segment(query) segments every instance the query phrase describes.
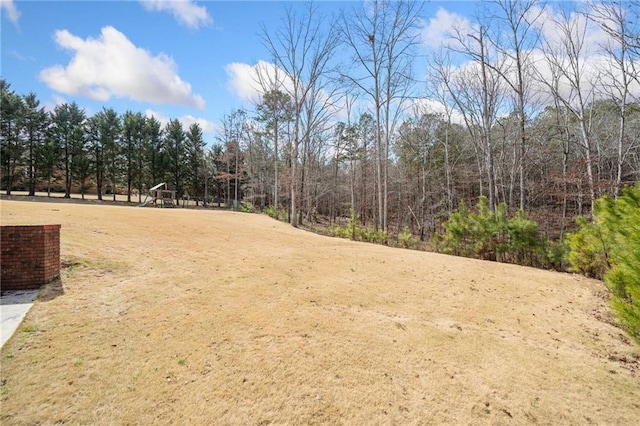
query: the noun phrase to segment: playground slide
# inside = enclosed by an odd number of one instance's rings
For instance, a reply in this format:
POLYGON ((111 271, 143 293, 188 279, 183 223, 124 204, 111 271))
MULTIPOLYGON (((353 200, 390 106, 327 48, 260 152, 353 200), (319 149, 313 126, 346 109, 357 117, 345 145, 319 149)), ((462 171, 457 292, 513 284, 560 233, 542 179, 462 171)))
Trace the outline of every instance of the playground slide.
POLYGON ((144 207, 156 201, 157 197, 152 192, 167 184, 163 182, 154 186, 148 190, 148 194, 146 195, 145 200, 143 203, 138 205, 137 207, 144 207))
POLYGON ((152 203, 156 200, 156 198, 152 198, 148 200, 146 198, 145 201, 141 204, 137 205, 137 207, 144 207, 152 203))

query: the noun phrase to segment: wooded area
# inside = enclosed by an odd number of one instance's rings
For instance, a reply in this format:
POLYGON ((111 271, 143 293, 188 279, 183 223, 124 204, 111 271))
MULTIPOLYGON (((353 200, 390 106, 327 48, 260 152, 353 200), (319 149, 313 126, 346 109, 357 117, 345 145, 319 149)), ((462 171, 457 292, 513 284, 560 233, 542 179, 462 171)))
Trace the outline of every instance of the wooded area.
POLYGON ((156 118, 129 111, 121 114, 108 107, 90 117, 75 103, 62 104, 47 113, 34 94, 18 94, 3 80, 1 113, 2 185, 8 195, 13 190, 62 190, 68 198, 73 187, 83 194, 92 190, 101 200, 106 194, 125 193, 132 202, 150 187, 165 180, 181 196, 243 202, 258 208, 284 209, 292 226, 326 218, 330 224, 354 214, 362 225, 396 233, 405 227, 422 239, 428 239, 462 202, 472 206, 484 195, 492 212, 503 202, 512 213, 522 209, 547 237, 560 238, 577 215, 592 215, 596 199, 607 194, 616 197, 623 186, 635 183, 640 175, 640 7, 637 2, 557 3, 547 6, 537 1, 500 0, 482 4, 470 26, 451 27, 449 41, 427 58, 428 69, 414 69, 415 58, 422 53, 420 29, 425 20, 419 3, 404 1, 376 1, 343 11, 342 15, 328 18, 311 4, 303 14, 287 8, 277 33, 262 32, 262 40, 272 58, 269 66, 256 67, 256 83, 263 95, 253 110, 232 110, 223 118, 216 144, 207 148, 198 123, 186 129, 176 118, 163 126, 156 118), (593 43, 594 31, 606 35, 593 43))

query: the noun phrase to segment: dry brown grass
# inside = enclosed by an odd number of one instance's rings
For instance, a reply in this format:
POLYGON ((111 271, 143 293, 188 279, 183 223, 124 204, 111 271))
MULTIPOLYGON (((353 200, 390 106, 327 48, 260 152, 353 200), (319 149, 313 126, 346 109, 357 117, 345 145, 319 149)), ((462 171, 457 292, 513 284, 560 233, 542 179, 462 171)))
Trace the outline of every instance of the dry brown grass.
POLYGON ((507 265, 351 242, 307 233, 262 216, 230 212, 2 201, 2 224, 62 223, 63 284, 45 289, 16 334, 2 349, 1 424, 92 424, 523 424, 636 424, 640 416, 640 349, 612 325, 602 283, 581 277, 507 265))

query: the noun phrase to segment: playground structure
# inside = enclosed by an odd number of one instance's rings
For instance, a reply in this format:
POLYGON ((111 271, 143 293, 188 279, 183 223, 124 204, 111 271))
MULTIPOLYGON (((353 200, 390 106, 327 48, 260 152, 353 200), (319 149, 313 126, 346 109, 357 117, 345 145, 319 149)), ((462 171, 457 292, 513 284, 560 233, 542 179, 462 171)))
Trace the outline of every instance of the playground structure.
POLYGON ((148 205, 153 203, 154 207, 168 208, 172 208, 176 207, 176 190, 169 190, 166 183, 162 183, 158 184, 149 189, 148 193, 145 198, 144 202, 137 207, 144 207, 148 205))
POLYGON ((238 211, 240 204, 237 200, 225 201, 218 197, 208 197, 204 198, 198 197, 191 197, 187 195, 183 195, 178 199, 176 190, 170 190, 167 183, 163 182, 151 187, 146 194, 143 202, 137 205, 137 207, 145 207, 151 205, 162 208, 174 208, 178 207, 187 208, 195 202, 196 209, 201 201, 203 208, 212 207, 217 203, 217 207, 230 209, 238 211))

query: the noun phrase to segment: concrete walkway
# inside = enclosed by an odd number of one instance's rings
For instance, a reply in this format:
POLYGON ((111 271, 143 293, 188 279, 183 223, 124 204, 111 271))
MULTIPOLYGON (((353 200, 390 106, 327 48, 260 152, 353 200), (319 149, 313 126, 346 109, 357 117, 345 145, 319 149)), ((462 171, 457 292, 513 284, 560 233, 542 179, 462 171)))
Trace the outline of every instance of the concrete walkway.
POLYGON ((0 334, 0 348, 6 343, 16 330, 33 304, 38 294, 38 290, 18 290, 16 291, 9 291, 3 292, 0 296, 0 317, 1 321, 0 334))

